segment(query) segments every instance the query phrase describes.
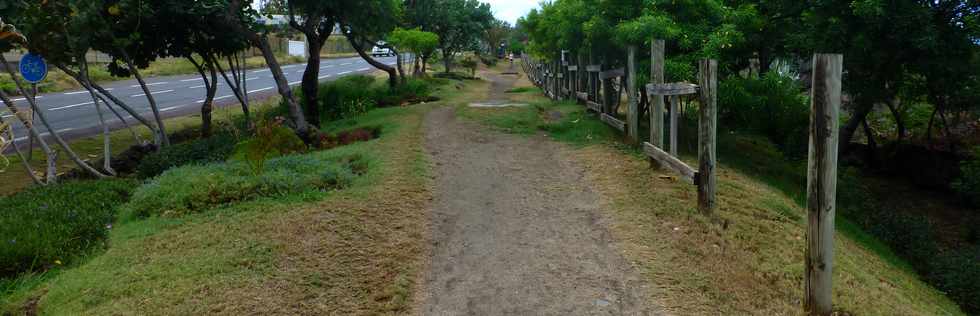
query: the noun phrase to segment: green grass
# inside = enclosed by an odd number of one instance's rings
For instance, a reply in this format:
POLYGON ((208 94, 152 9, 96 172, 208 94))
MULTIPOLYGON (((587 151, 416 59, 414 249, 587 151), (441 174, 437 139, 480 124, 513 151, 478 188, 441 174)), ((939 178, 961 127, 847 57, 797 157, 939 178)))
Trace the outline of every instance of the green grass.
POLYGON ((537 93, 541 91, 539 88, 531 87, 517 87, 506 91, 506 93, 537 93))

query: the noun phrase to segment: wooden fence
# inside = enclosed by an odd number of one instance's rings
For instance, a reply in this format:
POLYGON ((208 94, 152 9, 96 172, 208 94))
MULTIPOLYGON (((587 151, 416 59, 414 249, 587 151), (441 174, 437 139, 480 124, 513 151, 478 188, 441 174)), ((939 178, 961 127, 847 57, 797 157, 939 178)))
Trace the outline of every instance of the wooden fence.
MULTIPOLYGON (((573 61, 563 49, 553 60, 540 60, 526 55, 522 56, 522 66, 530 81, 542 90, 545 95, 554 100, 576 100, 598 116, 601 121, 622 132, 629 143, 640 146, 651 161, 651 165, 673 171, 689 182, 697 186, 698 196, 698 209, 705 214, 712 214, 715 207, 716 182, 716 168, 718 65, 717 60, 703 59, 698 62, 698 83, 676 82, 664 83, 665 44, 663 40, 653 39, 650 46, 651 63, 649 81, 644 86, 637 82, 637 46, 627 47, 625 68, 609 69, 607 65, 585 63, 583 54, 573 61), (697 170, 678 158, 678 126, 685 99, 688 104, 696 100, 698 105, 698 164, 697 170), (639 133, 639 123, 643 113, 649 113, 650 137, 644 142, 639 133), (626 109, 622 112, 622 93, 626 93, 626 109)), ((807 198, 807 246, 805 250, 804 309, 811 315, 830 315, 832 311, 832 276, 839 112, 841 100, 842 55, 830 54, 815 54, 813 61, 813 86, 811 100, 810 141, 807 198)))

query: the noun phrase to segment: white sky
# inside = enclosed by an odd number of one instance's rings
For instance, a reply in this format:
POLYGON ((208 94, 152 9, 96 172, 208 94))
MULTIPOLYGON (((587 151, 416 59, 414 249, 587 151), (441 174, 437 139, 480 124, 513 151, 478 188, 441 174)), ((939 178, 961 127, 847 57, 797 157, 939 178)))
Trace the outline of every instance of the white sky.
MULTIPOLYGON (((516 24, 517 19, 525 15, 533 8, 539 7, 538 0, 479 0, 482 2, 490 4, 494 13, 497 18, 508 22, 512 25, 516 24)), ((257 7, 261 0, 253 0, 253 6, 257 7)))

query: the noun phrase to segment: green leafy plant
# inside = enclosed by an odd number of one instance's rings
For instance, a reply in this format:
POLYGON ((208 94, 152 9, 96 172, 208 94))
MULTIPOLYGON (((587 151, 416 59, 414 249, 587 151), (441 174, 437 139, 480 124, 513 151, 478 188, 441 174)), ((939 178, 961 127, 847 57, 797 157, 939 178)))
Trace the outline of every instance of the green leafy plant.
POLYGON ((472 57, 467 57, 460 61, 460 65, 470 71, 470 76, 475 76, 475 72, 478 66, 478 61, 472 57))
POLYGON ((255 136, 250 139, 240 143, 236 146, 235 155, 231 158, 247 162, 254 173, 261 174, 264 170, 266 161, 270 158, 307 151, 307 145, 289 128, 283 126, 284 118, 278 117, 271 120, 265 120, 259 123, 256 129, 255 136))
POLYGON ((89 250, 104 246, 103 241, 111 228, 118 206, 126 202, 134 183, 129 180, 112 179, 108 180, 69 182, 57 185, 33 187, 25 191, 6 197, 0 197, 0 271, 0 277, 10 277, 22 272, 43 270, 55 266, 69 263, 89 250))
POLYGON ((171 168, 185 165, 193 163, 206 163, 223 161, 232 155, 235 149, 236 143, 234 136, 226 134, 218 134, 208 138, 199 139, 162 148, 159 152, 154 153, 142 159, 137 168, 137 177, 144 179, 154 177, 171 168))
POLYGON ((252 200, 264 197, 315 190, 341 189, 347 186, 353 181, 355 174, 351 169, 351 162, 345 161, 338 162, 319 158, 315 154, 291 155, 269 160, 265 165, 265 172, 256 173, 251 165, 243 162, 235 161, 205 165, 190 165, 171 169, 137 189, 130 202, 122 207, 123 217, 130 220, 154 216, 177 217, 193 213, 198 213, 226 204, 252 200))
POLYGON ((952 185, 953 189, 970 205, 976 208, 980 208, 980 147, 976 147, 974 151, 972 158, 962 162, 960 166, 961 174, 959 178, 952 185))

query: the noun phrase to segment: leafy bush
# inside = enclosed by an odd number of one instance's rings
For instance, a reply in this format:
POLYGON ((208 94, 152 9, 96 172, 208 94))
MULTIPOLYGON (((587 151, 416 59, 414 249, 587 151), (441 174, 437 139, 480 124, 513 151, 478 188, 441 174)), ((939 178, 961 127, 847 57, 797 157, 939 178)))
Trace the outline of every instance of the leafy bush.
POLYGON ((259 174, 264 171, 265 162, 270 158, 290 154, 303 152, 307 150, 306 144, 290 129, 283 126, 284 119, 280 118, 276 118, 272 120, 264 120, 260 122, 256 128, 255 136, 238 144, 236 147, 233 159, 247 162, 254 173, 259 174))
POLYGON ((92 249, 102 245, 105 238, 115 217, 117 207, 126 201, 133 186, 132 181, 122 180, 100 180, 94 181, 67 182, 62 184, 42 187, 34 187, 23 192, 7 197, 0 197, 0 251, 0 277, 10 277, 22 272, 40 270, 59 264, 65 264, 92 249))
POLYGON ((475 72, 479 64, 478 64, 477 60, 472 57, 466 57, 460 61, 460 65, 465 68, 469 70, 471 76, 475 76, 475 72))
POLYGON ((784 154, 791 157, 800 157, 805 156, 808 144, 807 133, 809 122, 809 110, 806 97, 798 83, 773 71, 760 78, 747 78, 734 77, 721 81, 719 89, 719 123, 724 129, 747 131, 764 135, 777 145, 784 154))
POLYGON ((497 66, 496 65, 499 60, 495 57, 491 56, 480 56, 480 61, 485 65, 489 67, 497 66))
POLYGON ((375 85, 375 78, 367 75, 353 75, 346 76, 334 81, 321 84, 319 90, 318 101, 320 104, 325 121, 329 121, 357 116, 366 112, 372 109, 378 105, 380 90, 375 85))
POLYGON ((349 185, 355 177, 349 163, 341 163, 319 159, 312 154, 281 157, 268 161, 265 172, 258 174, 254 173, 247 164, 240 162, 217 163, 208 165, 190 165, 169 170, 136 190, 131 201, 122 207, 125 218, 130 219, 157 216, 175 217, 204 211, 225 204, 256 199, 262 197, 273 196, 312 190, 341 189, 349 185))
POLYGON ((953 182, 952 187, 967 203, 976 208, 980 208, 980 147, 974 149, 973 158, 962 162, 960 166, 961 173, 960 178, 953 182))
POLYGON ((938 289, 946 293, 950 298, 959 303, 962 309, 969 314, 975 314, 980 313, 980 280, 980 246, 974 246, 956 251, 948 251, 930 259, 932 272, 928 278, 938 289))
POLYGON ((236 142, 231 135, 223 134, 219 134, 208 138, 193 140, 185 143, 177 144, 167 147, 142 159, 137 168, 137 177, 144 179, 150 178, 158 175, 171 168, 185 165, 193 163, 206 163, 223 161, 233 154, 236 142))
POLYGON ((376 128, 361 128, 353 130, 340 132, 335 134, 328 134, 322 133, 318 135, 317 140, 319 149, 324 150, 359 142, 371 140, 380 136, 380 129, 376 128))

